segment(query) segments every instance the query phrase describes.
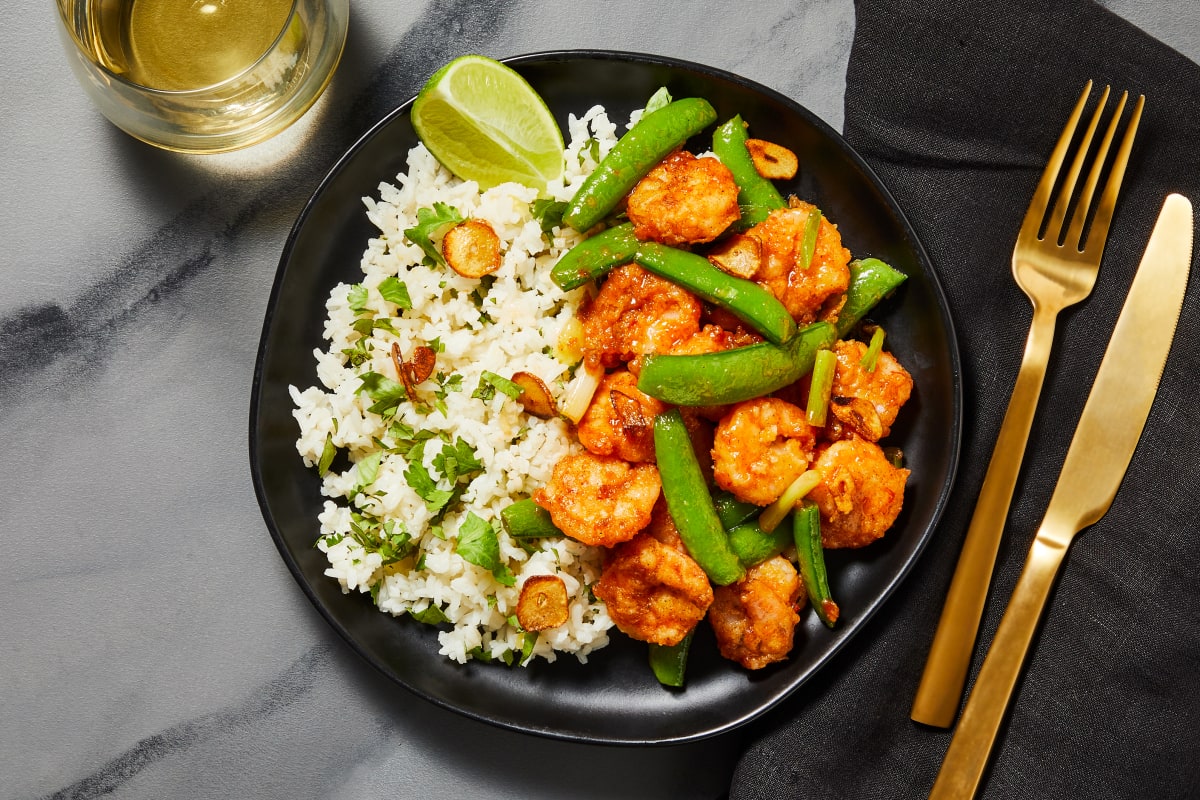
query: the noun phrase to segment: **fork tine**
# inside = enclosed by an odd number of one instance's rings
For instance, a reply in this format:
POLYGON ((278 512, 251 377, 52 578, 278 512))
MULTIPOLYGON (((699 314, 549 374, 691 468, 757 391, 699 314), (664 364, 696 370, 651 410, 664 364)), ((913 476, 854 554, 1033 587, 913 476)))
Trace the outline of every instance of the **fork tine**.
POLYGON ((1060 135, 1043 172, 1029 204, 1021 227, 1020 238, 1037 239, 1049 204, 1056 181, 1087 100, 1093 88, 1093 82, 1089 79, 1060 135))
POLYGON ((1143 110, 1145 100, 1144 95, 1139 95, 1116 155, 1099 203, 1095 212, 1084 251, 1098 260, 1103 251, 1115 209, 1118 195, 1143 110))
POLYGON ((1087 129, 1079 145, 1067 176, 1062 184, 1048 224, 1046 228, 1046 235, 1056 241, 1061 239, 1064 224, 1078 177, 1087 158, 1093 137, 1100 121, 1110 93, 1110 86, 1105 86, 1087 129))
POLYGON ((1103 139, 1097 148, 1090 171, 1075 207, 1068 232, 1063 244, 1075 247, 1078 251, 1083 252, 1083 232, 1094 193, 1107 158, 1108 152, 1118 126, 1128 98, 1128 91, 1122 93, 1116 108, 1111 118, 1103 139))

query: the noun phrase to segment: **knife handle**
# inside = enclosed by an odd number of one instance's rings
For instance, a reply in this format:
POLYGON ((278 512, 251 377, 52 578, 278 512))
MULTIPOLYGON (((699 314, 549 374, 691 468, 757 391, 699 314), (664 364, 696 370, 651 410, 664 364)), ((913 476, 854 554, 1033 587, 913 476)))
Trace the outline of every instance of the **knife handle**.
POLYGON ((930 800, 965 800, 974 796, 979 786, 1034 635, 1038 626, 1052 586, 1066 553, 1070 537, 1043 536, 1044 528, 1031 546, 1028 558, 983 663, 930 794, 930 800))
POLYGON ((1020 368, 943 607, 910 714, 914 721, 945 728, 952 725, 959 708, 998 550, 1044 379, 1054 336, 1057 310, 1044 307, 1035 307, 1020 368))

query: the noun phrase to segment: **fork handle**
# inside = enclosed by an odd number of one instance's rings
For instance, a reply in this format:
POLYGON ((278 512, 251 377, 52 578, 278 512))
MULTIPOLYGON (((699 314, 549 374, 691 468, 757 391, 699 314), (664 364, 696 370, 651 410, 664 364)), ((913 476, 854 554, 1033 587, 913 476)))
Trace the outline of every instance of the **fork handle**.
POLYGON ((930 795, 930 800, 970 800, 978 790, 1001 724, 1011 701, 1019 675, 1039 623, 1055 578, 1067 551, 1070 540, 1054 542, 1039 535, 1031 547, 1029 555, 972 690, 930 795))
POLYGON ((986 599, 1001 538, 1046 371, 1054 334, 1057 310, 1035 305, 1021 365, 997 439, 947 595, 911 711, 912 720, 939 727, 949 727, 957 714, 986 599))

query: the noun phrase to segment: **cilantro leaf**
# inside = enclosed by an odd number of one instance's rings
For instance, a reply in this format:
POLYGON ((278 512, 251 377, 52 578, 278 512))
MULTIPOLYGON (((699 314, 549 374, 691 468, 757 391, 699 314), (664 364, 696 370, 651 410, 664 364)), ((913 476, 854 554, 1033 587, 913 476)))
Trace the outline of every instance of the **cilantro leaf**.
POLYGON ((350 309, 357 314, 363 313, 368 297, 368 290, 363 284, 356 284, 351 286, 347 296, 347 301, 350 309))
POLYGON ((427 509, 435 516, 441 513, 455 496, 454 491, 438 488, 437 483, 423 463, 423 457, 425 442, 421 441, 415 444, 408 453, 409 465, 404 475, 408 484, 426 504, 427 509))
POLYGON ((368 553, 378 553, 382 559, 382 565, 391 564, 409 556, 415 551, 416 544, 402 523, 392 520, 383 521, 360 510, 351 509, 351 537, 368 553))
POLYGON ((486 402, 490 401, 498 390, 513 399, 518 399, 524 390, 520 385, 496 373, 485 370, 481 373, 478 385, 471 397, 486 402))
POLYGON ((404 236, 426 254, 427 260, 431 265, 439 265, 444 268, 448 265, 434 240, 444 233, 447 228, 463 221, 461 214, 452 206, 437 201, 432 208, 424 207, 418 209, 417 215, 418 225, 404 230, 404 236))
POLYGON ((412 302, 406 285, 397 276, 389 276, 379 283, 378 290, 383 299, 396 305, 402 309, 412 309, 412 302))
POLYGON ((662 86, 649 99, 643 113, 643 117, 671 103, 673 98, 666 86, 662 86))
POLYGON ((468 512, 467 516, 459 528, 456 549, 457 553, 465 560, 482 568, 491 571, 501 564, 500 559, 498 537, 492 525, 472 512, 468 512))
POLYGON ((408 398, 406 390, 402 384, 376 372, 369 371, 359 376, 361 384, 355 393, 366 393, 368 397, 374 404, 368 410, 384 417, 393 416, 401 403, 408 398))
POLYGON ((441 607, 432 602, 428 607, 419 611, 410 611, 410 616, 419 622, 430 625, 436 625, 449 622, 450 621, 441 608, 441 607))
POLYGON ((538 220, 541 229, 544 234, 550 234, 555 227, 562 227, 562 217, 568 204, 563 201, 556 201, 540 198, 533 201, 531 205, 531 212, 534 218, 538 220))
POLYGON ((377 477, 384 451, 375 449, 357 462, 357 469, 358 477, 353 490, 356 493, 373 484, 377 477))

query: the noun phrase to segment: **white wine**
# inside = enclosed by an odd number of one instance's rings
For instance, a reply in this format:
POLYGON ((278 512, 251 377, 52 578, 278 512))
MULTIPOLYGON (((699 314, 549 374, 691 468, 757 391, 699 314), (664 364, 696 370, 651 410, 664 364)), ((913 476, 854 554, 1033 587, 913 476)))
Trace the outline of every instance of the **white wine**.
POLYGON ((74 50, 72 68, 100 110, 122 129, 151 144, 186 152, 219 152, 254 144, 282 130, 307 110, 326 87, 341 55, 348 23, 349 0, 57 0, 68 50, 74 50))
MULTIPOLYGON (((128 0, 117 2, 93 2, 92 26, 98 35, 94 43, 112 69, 134 83, 154 89, 168 91, 189 91, 217 85, 246 71, 270 49, 288 21, 293 5, 292 0, 128 0)), ((294 53, 299 41, 285 41, 297 32, 290 30, 281 46, 294 53)))
POLYGON ((218 84, 243 72, 268 51, 288 21, 292 5, 291 0, 134 0, 130 11, 127 32, 130 78, 141 85, 164 90, 190 90, 218 84))

